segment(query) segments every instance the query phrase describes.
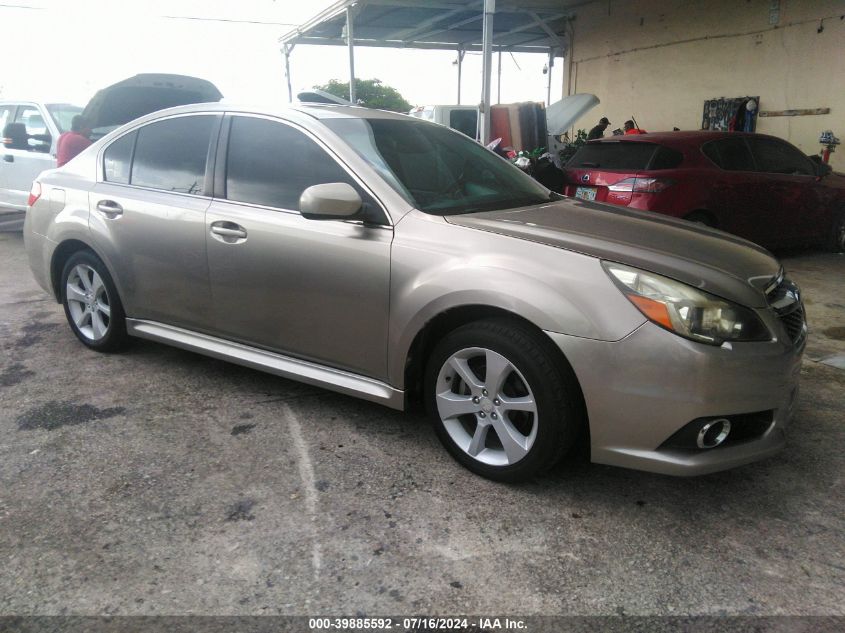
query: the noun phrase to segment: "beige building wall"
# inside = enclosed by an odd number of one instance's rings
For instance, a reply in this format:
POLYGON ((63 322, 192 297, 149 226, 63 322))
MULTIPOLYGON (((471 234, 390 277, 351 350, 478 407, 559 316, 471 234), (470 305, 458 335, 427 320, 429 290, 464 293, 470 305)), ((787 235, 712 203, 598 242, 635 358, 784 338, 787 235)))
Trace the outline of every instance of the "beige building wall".
MULTIPOLYGON (((586 92, 597 95, 602 103, 574 126, 588 130, 606 115, 617 128, 633 115, 641 127, 649 131, 671 130, 675 125, 683 130, 700 129, 704 101, 711 98, 759 95, 761 111, 813 108, 831 108, 828 115, 758 118, 756 131, 785 138, 809 154, 820 152, 819 133, 830 129, 845 142, 845 18, 845 0, 602 0, 576 8, 568 89, 564 84, 564 93, 586 92)), ((845 144, 832 155, 831 162, 835 170, 845 171, 845 144)))

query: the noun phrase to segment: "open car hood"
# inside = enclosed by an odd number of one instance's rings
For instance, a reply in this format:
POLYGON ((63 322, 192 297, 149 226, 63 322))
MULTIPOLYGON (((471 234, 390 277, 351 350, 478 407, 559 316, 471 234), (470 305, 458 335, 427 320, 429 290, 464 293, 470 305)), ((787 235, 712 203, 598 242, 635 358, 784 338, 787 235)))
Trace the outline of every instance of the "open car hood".
POLYGON ((107 131, 101 128, 112 129, 137 118, 158 110, 188 104, 220 101, 223 96, 214 84, 206 80, 189 76, 171 74, 150 73, 136 75, 98 91, 86 106, 83 114, 92 129, 101 133, 107 131))
POLYGON ((595 95, 587 93, 580 93, 565 97, 546 108, 547 125, 549 134, 554 135, 562 134, 571 127, 575 122, 601 102, 595 95))

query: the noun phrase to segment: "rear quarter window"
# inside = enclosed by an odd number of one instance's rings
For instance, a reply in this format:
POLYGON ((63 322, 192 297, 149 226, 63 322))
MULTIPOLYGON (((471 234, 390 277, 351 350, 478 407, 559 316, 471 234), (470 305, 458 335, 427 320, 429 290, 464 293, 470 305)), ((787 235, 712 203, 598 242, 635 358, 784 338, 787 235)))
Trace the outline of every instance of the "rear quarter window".
POLYGON ((566 166, 572 168, 588 168, 608 170, 641 171, 647 168, 658 147, 654 143, 632 142, 604 142, 600 143, 588 143, 577 150, 566 166))

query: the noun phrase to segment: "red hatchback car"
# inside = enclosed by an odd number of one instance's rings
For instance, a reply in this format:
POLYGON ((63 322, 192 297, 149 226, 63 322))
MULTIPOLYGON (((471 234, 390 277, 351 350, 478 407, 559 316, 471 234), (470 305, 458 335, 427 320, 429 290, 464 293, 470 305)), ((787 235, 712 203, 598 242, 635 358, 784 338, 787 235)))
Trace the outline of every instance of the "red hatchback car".
POLYGON ((610 137, 588 142, 577 151, 564 167, 565 182, 563 193, 569 196, 665 214, 709 225, 737 235, 770 248, 811 245, 820 245, 845 252, 845 176, 829 172, 829 168, 811 160, 793 145, 775 137, 749 133, 700 131, 696 132, 670 132, 610 137))

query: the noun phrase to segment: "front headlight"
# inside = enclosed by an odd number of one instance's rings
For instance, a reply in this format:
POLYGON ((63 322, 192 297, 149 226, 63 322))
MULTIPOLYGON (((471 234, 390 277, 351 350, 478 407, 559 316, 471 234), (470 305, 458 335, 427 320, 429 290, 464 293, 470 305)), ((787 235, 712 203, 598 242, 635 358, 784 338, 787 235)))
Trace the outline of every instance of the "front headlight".
POLYGON ((640 311, 647 318, 658 325, 681 336, 704 343, 719 345, 726 341, 767 341, 772 339, 769 331, 752 310, 729 302, 685 284, 656 274, 612 262, 601 262, 611 278, 625 295, 640 311))

